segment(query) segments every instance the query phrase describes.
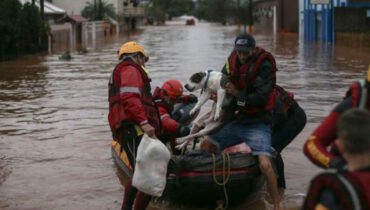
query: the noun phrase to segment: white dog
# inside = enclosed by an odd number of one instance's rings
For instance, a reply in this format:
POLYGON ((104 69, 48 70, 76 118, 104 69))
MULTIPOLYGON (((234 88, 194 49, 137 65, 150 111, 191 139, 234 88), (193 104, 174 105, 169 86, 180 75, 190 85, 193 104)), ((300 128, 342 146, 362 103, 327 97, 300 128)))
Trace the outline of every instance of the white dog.
POLYGON ((197 119, 197 121, 193 123, 193 126, 191 130, 190 135, 180 138, 178 138, 176 142, 180 145, 175 146, 178 149, 182 149, 195 138, 203 136, 208 134, 216 129, 222 125, 221 118, 223 111, 223 106, 228 105, 230 101, 230 97, 226 97, 226 93, 224 88, 222 87, 221 82, 223 82, 223 74, 220 72, 209 70, 205 72, 200 72, 196 73, 191 76, 189 81, 185 84, 185 88, 191 92, 197 90, 202 89, 201 95, 197 103, 194 108, 190 112, 190 116, 194 115, 195 113, 199 112, 203 104, 213 95, 217 94, 217 100, 212 106, 211 111, 206 113, 197 119), (203 129, 199 131, 199 127, 204 127, 203 129))
POLYGON ((225 89, 221 87, 222 73, 215 71, 209 70, 205 72, 199 72, 192 75, 189 80, 185 85, 185 87, 188 91, 192 92, 196 90, 202 89, 201 95, 197 103, 194 108, 190 112, 191 116, 198 112, 203 104, 210 98, 212 94, 217 94, 216 112, 213 117, 216 122, 219 118, 225 96, 225 89))

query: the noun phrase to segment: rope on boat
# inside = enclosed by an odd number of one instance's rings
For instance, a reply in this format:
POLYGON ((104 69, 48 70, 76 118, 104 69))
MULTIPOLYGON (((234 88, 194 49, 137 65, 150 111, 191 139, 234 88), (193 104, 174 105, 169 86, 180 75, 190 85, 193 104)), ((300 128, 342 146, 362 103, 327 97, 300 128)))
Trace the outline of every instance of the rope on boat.
POLYGON ((213 178, 215 183, 220 186, 223 186, 224 195, 225 199, 225 205, 222 204, 222 203, 218 205, 218 207, 214 210, 226 210, 228 206, 228 196, 226 188, 226 184, 228 183, 230 176, 231 165, 230 162, 230 157, 228 153, 221 152, 222 160, 222 180, 220 183, 217 179, 216 174, 216 159, 214 154, 212 154, 213 164, 213 178), (226 161, 227 163, 227 172, 226 169, 226 161))

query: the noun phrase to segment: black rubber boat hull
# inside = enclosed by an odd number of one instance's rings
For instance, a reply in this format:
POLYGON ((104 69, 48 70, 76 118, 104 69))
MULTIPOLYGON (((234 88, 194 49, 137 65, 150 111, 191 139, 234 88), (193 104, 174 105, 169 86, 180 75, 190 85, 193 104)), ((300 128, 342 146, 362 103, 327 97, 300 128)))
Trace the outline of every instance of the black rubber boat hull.
MULTIPOLYGON (((215 177, 220 184, 228 170, 216 170, 214 178, 212 170, 202 171, 174 170, 173 164, 169 164, 168 175, 166 187, 161 199, 170 201, 171 203, 196 205, 200 207, 207 206, 214 206, 218 200, 226 200, 223 186, 217 185, 215 182, 215 177)), ((250 166, 238 169, 232 169, 227 184, 225 185, 229 204, 233 205, 238 203, 245 199, 248 195, 260 188, 263 182, 263 178, 259 170, 257 159, 250 166)), ((115 162, 127 177, 131 177, 133 173, 124 150, 121 153, 119 143, 115 141, 112 141, 112 156, 115 162)))

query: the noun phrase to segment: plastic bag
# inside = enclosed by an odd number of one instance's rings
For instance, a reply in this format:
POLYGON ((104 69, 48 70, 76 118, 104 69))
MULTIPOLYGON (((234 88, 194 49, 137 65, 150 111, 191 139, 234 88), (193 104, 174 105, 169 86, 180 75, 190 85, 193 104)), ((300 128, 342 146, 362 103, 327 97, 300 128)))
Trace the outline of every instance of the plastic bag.
POLYGON ((160 197, 165 189, 166 183, 167 166, 171 156, 170 152, 167 148, 161 141, 157 139, 153 139, 144 134, 143 138, 142 138, 137 151, 137 155, 135 169, 133 177, 132 185, 141 191, 147 194, 154 196, 160 197))

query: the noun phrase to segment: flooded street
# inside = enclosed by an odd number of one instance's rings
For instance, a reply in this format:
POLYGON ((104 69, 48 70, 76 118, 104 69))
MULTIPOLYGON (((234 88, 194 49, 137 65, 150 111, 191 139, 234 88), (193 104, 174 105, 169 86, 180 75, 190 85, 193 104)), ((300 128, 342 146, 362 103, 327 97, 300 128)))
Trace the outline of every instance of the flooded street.
MULTIPOLYGON (((125 40, 121 39, 107 44, 102 49, 91 51, 85 55, 71 54, 75 58, 67 62, 59 60, 59 55, 41 56, 28 56, 14 61, 0 62, 0 209, 120 209, 123 193, 122 174, 113 162, 110 149, 111 135, 107 120, 108 109, 107 94, 107 85, 110 74, 117 62, 117 51, 125 40)), ((330 111, 336 102, 340 101, 350 83, 365 76, 370 60, 370 50, 339 47, 323 46, 318 43, 300 43, 298 35, 292 34, 280 34, 275 36, 260 34, 255 34, 257 45, 262 46, 274 55, 278 64, 277 83, 295 93, 295 98, 305 110, 308 117, 308 122, 303 132, 283 152, 286 170, 287 186, 282 203, 283 209, 296 209, 300 206, 310 180, 319 170, 304 157, 302 150, 303 143, 317 125, 330 111)), ((147 67, 151 73, 153 89, 169 78, 186 81, 192 73, 209 69, 220 70, 233 47, 234 39, 239 32, 236 26, 222 26, 205 23, 200 23, 195 26, 187 26, 173 22, 166 26, 148 27, 139 35, 132 37, 142 44, 150 57, 147 67)), ((255 196, 239 206, 229 209, 263 209, 264 201, 255 196)), ((153 203, 149 209, 174 209, 170 206, 164 207, 153 203)))

